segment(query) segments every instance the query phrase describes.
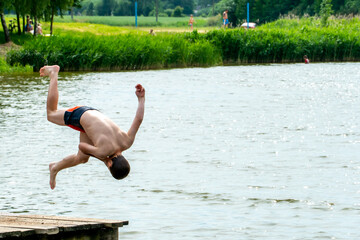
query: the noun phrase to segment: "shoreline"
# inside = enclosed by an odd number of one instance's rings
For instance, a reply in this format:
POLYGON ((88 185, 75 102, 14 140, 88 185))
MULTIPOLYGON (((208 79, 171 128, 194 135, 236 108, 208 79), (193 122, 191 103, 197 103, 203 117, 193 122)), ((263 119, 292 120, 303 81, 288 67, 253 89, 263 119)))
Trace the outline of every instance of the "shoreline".
MULTIPOLYGON (((67 74, 77 74, 98 73, 106 73, 127 72, 131 72, 154 71, 161 71, 181 69, 200 68, 207 68, 224 67, 257 66, 283 65, 289 65, 302 64, 306 64, 302 62, 287 62, 285 63, 250 63, 232 64, 228 64, 208 66, 200 66, 180 67, 158 68, 139 69, 131 70, 103 70, 69 70, 65 69, 65 70, 61 69, 60 72, 67 74)), ((360 61, 330 61, 326 62, 313 62, 305 65, 326 64, 339 64, 356 63, 360 63, 360 61)), ((4 76, 4 74, 8 75, 21 74, 35 74, 39 72, 34 70, 24 72, 20 70, 18 71, 15 70, 10 72, 2 72, 0 67, 0 76, 4 76)))

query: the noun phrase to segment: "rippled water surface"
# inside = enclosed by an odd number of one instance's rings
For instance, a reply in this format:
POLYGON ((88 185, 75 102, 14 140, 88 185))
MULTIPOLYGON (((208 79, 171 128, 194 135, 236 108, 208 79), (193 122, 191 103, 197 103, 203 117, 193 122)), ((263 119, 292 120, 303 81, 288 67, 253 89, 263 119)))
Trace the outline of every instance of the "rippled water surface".
POLYGON ((336 64, 301 64, 223 67, 111 73, 59 74, 60 107, 66 108, 78 105, 88 105, 97 108, 116 122, 125 130, 129 128, 135 114, 137 103, 134 86, 140 82, 146 89, 146 107, 145 118, 133 147, 124 153, 131 163, 132 173, 123 181, 114 181, 103 163, 93 158, 86 164, 58 173, 56 190, 49 190, 48 164, 76 152, 79 134, 70 128, 57 126, 47 122, 45 110, 48 80, 37 75, 17 76, 0 76, 0 212, 58 215, 129 220, 130 225, 119 229, 121 239, 347 239, 360 239, 359 225, 360 219, 360 64, 356 63, 336 64))

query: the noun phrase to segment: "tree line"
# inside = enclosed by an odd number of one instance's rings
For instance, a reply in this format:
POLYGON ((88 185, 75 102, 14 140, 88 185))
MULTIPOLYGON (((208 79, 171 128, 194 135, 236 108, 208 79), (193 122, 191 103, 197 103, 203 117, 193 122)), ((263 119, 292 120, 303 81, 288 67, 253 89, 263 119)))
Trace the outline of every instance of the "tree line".
MULTIPOLYGON (((246 19, 247 14, 246 3, 249 2, 250 4, 250 13, 251 21, 259 23, 263 23, 273 21, 277 19, 282 15, 293 14, 291 15, 302 16, 306 15, 309 16, 321 16, 322 14, 321 9, 323 5, 331 6, 331 14, 339 15, 360 14, 360 0, 234 0, 234 5, 230 5, 232 11, 233 17, 235 21, 240 21, 246 19)), ((233 0, 229 0, 230 3, 233 0)))
POLYGON ((34 19, 33 29, 35 37, 37 33, 38 19, 44 19, 51 22, 50 29, 50 34, 52 34, 53 27, 53 23, 54 15, 60 15, 62 16, 64 12, 71 10, 75 7, 81 7, 81 0, 0 0, 0 11, 1 23, 4 31, 5 37, 5 41, 8 42, 11 40, 10 37, 9 30, 6 23, 5 16, 5 12, 13 11, 16 15, 16 19, 17 33, 20 35, 25 33, 25 25, 29 23, 26 22, 26 16, 29 16, 34 19))
MULTIPOLYGON (((272 21, 276 19, 281 15, 288 14, 293 14, 299 16, 307 15, 311 16, 320 15, 320 8, 323 0, 84 0, 81 8, 76 10, 77 14, 85 15, 112 16, 134 16, 134 2, 136 1, 138 5, 138 15, 151 16, 158 14, 161 16, 171 16, 176 7, 182 8, 182 13, 186 15, 193 14, 205 17, 221 14, 225 9, 229 10, 233 22, 246 19, 246 4, 250 3, 250 11, 251 17, 254 22, 262 23, 272 21)), ((360 14, 360 0, 329 0, 325 0, 332 5, 332 10, 334 14, 360 14)))
MULTIPOLYGON (((83 0, 82 7, 76 10, 77 14, 92 16, 96 15, 101 16, 134 16, 135 11, 134 9, 135 1, 137 2, 137 14, 140 16, 154 16, 158 14, 161 16, 171 16, 176 7, 182 8, 182 13, 188 15, 194 13, 196 5, 196 0, 83 0)), ((220 0, 216 0, 217 3, 220 0)))

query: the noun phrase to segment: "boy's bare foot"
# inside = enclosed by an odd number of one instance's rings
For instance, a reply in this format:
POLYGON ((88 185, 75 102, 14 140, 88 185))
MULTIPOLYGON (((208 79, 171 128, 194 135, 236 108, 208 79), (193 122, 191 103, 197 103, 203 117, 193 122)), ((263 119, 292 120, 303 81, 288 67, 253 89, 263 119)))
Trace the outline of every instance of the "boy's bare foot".
POLYGON ((49 164, 50 176, 50 185, 51 189, 54 189, 56 185, 56 176, 57 172, 55 171, 54 166, 56 163, 54 162, 49 164))
POLYGON ((54 66, 45 66, 40 69, 40 76, 48 76, 53 73, 58 73, 60 69, 61 68, 57 65, 52 65, 54 66))

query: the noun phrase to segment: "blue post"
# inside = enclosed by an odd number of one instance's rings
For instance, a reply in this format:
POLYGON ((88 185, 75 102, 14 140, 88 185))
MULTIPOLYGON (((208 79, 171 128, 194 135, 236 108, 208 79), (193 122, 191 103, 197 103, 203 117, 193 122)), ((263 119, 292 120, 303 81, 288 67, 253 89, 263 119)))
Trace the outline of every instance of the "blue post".
POLYGON ((137 1, 135 1, 135 27, 137 27, 137 1))
POLYGON ((247 4, 247 29, 249 29, 249 1, 247 4))

